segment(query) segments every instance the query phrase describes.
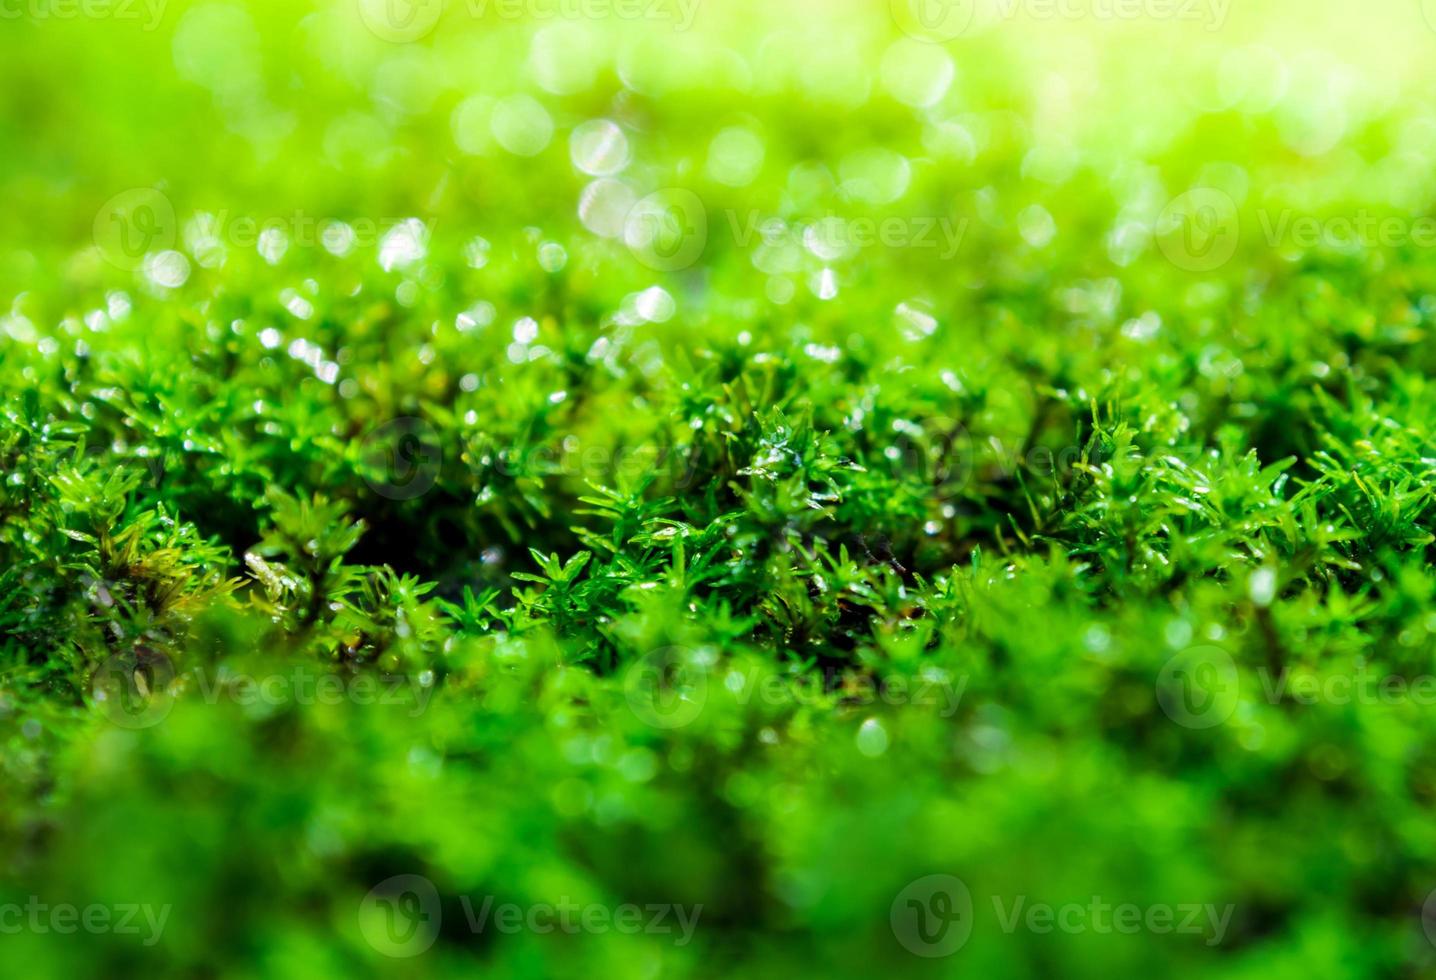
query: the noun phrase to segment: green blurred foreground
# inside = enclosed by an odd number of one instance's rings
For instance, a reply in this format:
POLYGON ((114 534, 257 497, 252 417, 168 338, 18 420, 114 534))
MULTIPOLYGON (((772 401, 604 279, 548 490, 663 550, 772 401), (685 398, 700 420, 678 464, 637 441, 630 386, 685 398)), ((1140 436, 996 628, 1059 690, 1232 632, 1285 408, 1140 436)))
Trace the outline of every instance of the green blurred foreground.
POLYGON ((278 3, 0 0, 0 512, 0 965, 23 976, 527 976, 1418 977, 1436 970, 1436 575, 1430 566, 1435 499, 1436 117, 1430 99, 1435 33, 1421 6, 1138 2, 943 4, 641 0, 278 3))

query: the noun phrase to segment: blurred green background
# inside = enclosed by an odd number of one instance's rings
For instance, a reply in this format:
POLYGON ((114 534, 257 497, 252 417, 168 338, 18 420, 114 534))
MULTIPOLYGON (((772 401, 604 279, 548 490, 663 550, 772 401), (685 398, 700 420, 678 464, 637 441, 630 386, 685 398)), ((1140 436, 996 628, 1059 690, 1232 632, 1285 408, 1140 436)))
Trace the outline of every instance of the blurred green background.
POLYGON ((1436 203, 1433 13, 1418 2, 942 3, 770 0, 268 2, 0 0, 0 368, 6 384, 5 627, 0 903, 169 907, 161 936, 0 928, 0 973, 31 976, 1143 976, 1436 976, 1421 907, 1436 879, 1431 707, 1330 705, 1296 714, 1245 689, 1238 721, 1209 733, 1175 726, 1158 710, 1153 678, 1194 637, 1232 647, 1244 672, 1279 647, 1338 677, 1373 654, 1409 674, 1431 669, 1425 502, 1375 519, 1345 497, 1291 503, 1256 464, 1329 453, 1331 481, 1371 466, 1403 493, 1430 480, 1432 259, 1408 242, 1303 246, 1272 230, 1283 216, 1396 216, 1405 230, 1436 203), (1103 413, 1158 435, 1151 454, 1210 451, 1224 474, 1208 524, 1156 561, 1141 546, 1173 537, 1202 486, 1139 527, 1156 494, 1109 472, 1083 527, 1045 522, 1073 499, 986 476, 1005 446, 1081 447, 1103 413), (400 685, 400 705, 175 696, 151 726, 91 695, 113 652, 138 642, 182 668, 286 678, 338 647, 400 685), (473 931, 465 910, 489 898, 518 905, 701 905, 691 943, 668 933, 473 931), (1088 904, 1232 907, 1223 934, 1003 929, 994 903, 1088 904), (734 677, 792 679, 837 664, 849 676, 962 685, 960 711, 829 691, 802 705, 756 697, 734 677), (432 494, 377 492, 364 437, 391 419, 426 418, 446 447, 432 494), (590 549, 624 590, 566 607, 560 571, 503 615, 462 595, 522 588, 531 548, 566 558, 590 549), (949 955, 911 936, 905 889, 933 874, 957 875, 971 893, 970 938, 949 955), (709 500, 660 532, 640 504, 647 465, 619 474, 563 455, 657 446, 698 464, 658 478, 665 494, 709 500), (944 497, 928 473, 887 478, 881 460, 936 459, 933 420, 967 412, 978 486, 944 497), (635 663, 675 646, 702 710, 686 725, 653 725, 635 663), (791 451, 803 478, 742 500, 743 517, 722 522, 708 486, 791 451), (409 572, 326 611, 349 560, 409 572), (341 500, 369 529, 356 546, 338 512, 295 516, 264 495, 341 500), (732 575, 709 594, 684 580, 727 533, 732 575), (95 588, 125 577, 161 583, 120 613, 95 588), (1162 225, 1193 187, 1217 191, 1215 214, 1162 225), (134 525, 145 512, 143 561, 94 529, 134 525), (1281 566, 1287 603, 1268 616, 1257 569, 1281 566), (382 937, 416 907, 420 953, 382 937), (1375 556, 1342 550, 1377 526, 1390 532, 1375 556), (420 875, 430 892, 371 893, 399 875, 420 875), (56 491, 50 478, 87 452, 95 465, 56 491), (315 584, 301 603, 285 568, 305 568, 315 584), (56 493, 50 524, 27 501, 56 493), (824 597, 851 579, 863 601, 824 597))

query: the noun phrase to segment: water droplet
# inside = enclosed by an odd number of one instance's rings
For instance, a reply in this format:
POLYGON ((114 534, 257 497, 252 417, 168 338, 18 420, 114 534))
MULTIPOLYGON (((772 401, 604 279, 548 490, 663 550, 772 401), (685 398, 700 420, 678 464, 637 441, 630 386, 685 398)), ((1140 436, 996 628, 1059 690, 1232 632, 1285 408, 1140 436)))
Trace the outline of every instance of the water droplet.
POLYGON ((829 346, 810 343, 805 345, 804 352, 809 356, 824 363, 832 364, 841 359, 842 353, 841 349, 835 346, 829 346))
POLYGON ((326 251, 337 257, 347 256, 353 249, 358 239, 353 228, 345 222, 339 221, 331 221, 326 224, 321 233, 321 244, 326 251))
POLYGON ((465 260, 470 267, 476 269, 482 269, 488 264, 491 247, 490 242, 481 237, 476 237, 467 242, 464 248, 464 254, 465 260))
POLYGON ((466 333, 476 329, 489 326, 494 320, 496 311, 493 305, 486 301, 478 301, 468 309, 460 313, 456 318, 456 328, 461 332, 466 333))
POLYGON ((535 34, 530 48, 529 63, 538 84, 546 91, 561 95, 577 93, 592 86, 603 58, 603 47, 585 25, 569 22, 546 27, 535 34))
POLYGON ((548 112, 537 100, 527 95, 514 95, 500 101, 494 107, 490 123, 494 137, 503 148, 516 155, 523 156, 535 156, 547 147, 553 136, 554 124, 548 112))
POLYGON ((258 237, 257 248, 258 253, 269 265, 274 266, 279 263, 287 252, 289 247, 289 237, 281 227, 271 226, 263 229, 258 237))
POLYGON ((190 263, 184 255, 176 251, 168 250, 145 257, 144 270, 146 277, 157 286, 172 289, 183 285, 188 279, 190 272, 190 263))
POLYGON ((1041 248, 1049 244, 1055 236, 1057 229, 1055 221, 1051 214, 1039 204, 1034 203, 1023 210, 1018 217, 1019 231, 1025 241, 1033 247, 1041 248))
MULTIPOLYGON (((768 279, 765 285, 765 293, 769 300, 778 305, 784 305, 792 300, 796 291, 796 287, 790 279, 775 276, 768 279)), ((751 342, 751 335, 746 331, 739 335, 739 343, 744 346, 751 342)))
POLYGON ((675 311, 675 303, 672 296, 661 287, 655 285, 648 288, 639 293, 635 300, 637 312, 644 320, 661 323, 671 318, 675 311))
POLYGON ((740 127, 730 127, 718 133, 710 144, 707 163, 707 172, 717 182, 733 187, 742 187, 752 183, 759 173, 765 154, 764 144, 759 136, 748 129, 740 127))
POLYGON ((828 216, 806 227, 803 231, 803 244, 808 251, 824 262, 833 262, 852 254, 855 250, 848 222, 836 216, 828 216))
POLYGON ((633 209, 638 199, 633 189, 623 182, 615 179, 603 178, 592 182, 586 186, 581 195, 578 206, 578 216, 584 227, 594 234, 604 238, 619 238, 623 233, 628 216, 633 209))
POLYGON ((942 99, 950 88, 955 76, 955 69, 951 58, 941 46, 909 39, 897 42, 888 48, 882 59, 880 71, 883 86, 894 99, 907 105, 920 108, 932 106, 942 99))
POLYGON ((1276 595, 1277 577, 1275 569, 1268 567, 1263 567, 1253 573, 1249 582, 1249 592, 1252 602, 1259 607, 1269 607, 1276 595))
POLYGON ((296 291, 292 289, 285 289, 281 294, 280 298, 282 304, 291 314, 300 319, 310 319, 314 313, 313 305, 296 291))
POLYGON ((908 302, 901 302, 896 308, 896 314, 900 322, 905 339, 914 342, 930 336, 934 333, 938 325, 936 318, 929 313, 908 302))
POLYGON ((568 256, 563 246, 555 242, 544 242, 538 250, 538 261, 541 268, 550 273, 555 273, 563 269, 566 264, 568 256))
POLYGON ((880 720, 875 718, 869 718, 860 725, 856 737, 856 744, 859 752, 870 758, 875 758, 884 754, 889 746, 889 736, 884 726, 880 720))
POLYGON ((524 317, 516 322, 513 329, 513 337, 515 342, 521 344, 529 344, 537 339, 539 328, 537 323, 532 317, 524 317))
POLYGON ((823 268, 810 277, 809 286, 814 295, 821 300, 827 301, 835 298, 839 292, 835 272, 830 268, 823 268))
POLYGON ((424 223, 413 217, 399 223, 385 234, 380 244, 379 265, 386 271, 391 271, 397 267, 405 267, 421 260, 427 255, 428 230, 424 223))
POLYGON ((622 171, 629 161, 628 141, 622 130, 612 121, 605 119, 596 119, 581 124, 575 128, 570 137, 570 155, 573 163, 580 171, 595 176, 611 176, 622 171))

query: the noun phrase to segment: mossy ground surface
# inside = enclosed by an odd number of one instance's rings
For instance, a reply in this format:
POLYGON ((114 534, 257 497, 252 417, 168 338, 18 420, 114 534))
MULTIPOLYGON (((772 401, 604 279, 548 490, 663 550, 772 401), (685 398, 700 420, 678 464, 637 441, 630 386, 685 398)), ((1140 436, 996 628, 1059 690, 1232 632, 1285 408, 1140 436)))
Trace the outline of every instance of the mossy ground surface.
POLYGON ((17 930, 0 914, 0 972, 64 976, 605 976, 1342 977, 1430 975, 1436 968, 1436 816, 1436 400, 1431 71, 1436 38, 1416 5, 1203 7, 1208 19, 982 18, 944 45, 908 36, 896 4, 705 4, 685 27, 677 3, 634 18, 488 14, 457 5, 413 41, 379 39, 352 3, 174 3, 157 20, 25 15, 0 24, 0 905, 168 909, 162 928, 58 930, 49 911, 17 930), (597 909, 571 930, 471 923, 483 905, 597 909), (642 928, 613 924, 637 905, 642 928))

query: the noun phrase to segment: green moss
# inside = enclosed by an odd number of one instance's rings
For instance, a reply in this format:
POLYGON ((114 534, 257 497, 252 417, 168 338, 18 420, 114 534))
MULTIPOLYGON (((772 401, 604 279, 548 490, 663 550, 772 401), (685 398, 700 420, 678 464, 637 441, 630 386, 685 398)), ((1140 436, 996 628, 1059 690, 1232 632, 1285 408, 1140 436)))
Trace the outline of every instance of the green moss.
MULTIPOLYGON (((1436 885, 1436 622, 1432 258, 1419 233, 1432 204, 1426 114, 1415 84, 1331 69, 1350 86, 1312 87, 1298 41, 1377 73, 1338 21, 1305 25, 1296 4, 1246 14, 1166 63, 1182 24, 999 25, 938 47, 904 39, 884 7, 803 15, 795 4, 712 9, 688 32, 662 22, 447 19, 412 45, 374 39, 346 3, 316 12, 255 0, 242 9, 177 2, 153 30, 102 19, 19 18, 0 41, 0 195, 11 218, 0 237, 0 856, 3 959, 48 974, 368 975, 432 938, 413 975, 865 975, 901 971, 991 976, 1416 976, 1436 967, 1421 908, 1436 885), (697 915, 690 936, 654 926, 474 927, 483 904, 524 909, 666 907, 697 915), (9 930, 4 908, 168 906, 162 929, 9 930), (963 897, 931 874, 960 878, 972 935, 949 954, 913 931, 963 897), (1373 241, 1301 243, 1300 218, 1396 220, 1373 241), (614 120, 627 156, 569 137, 591 119, 614 120), (1220 207, 1190 219, 1197 245, 1167 225, 1197 187, 1220 207), (1288 89, 1261 94, 1260 43, 1287 59, 1288 89)), ((1387 69, 1429 78, 1411 10, 1393 4, 1364 22, 1387 69)))

